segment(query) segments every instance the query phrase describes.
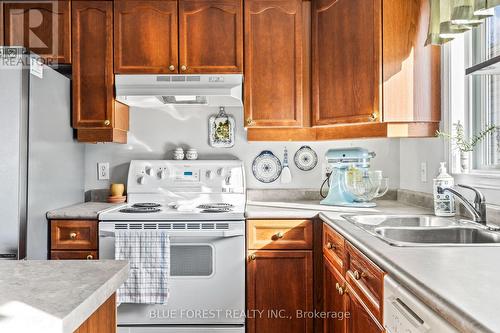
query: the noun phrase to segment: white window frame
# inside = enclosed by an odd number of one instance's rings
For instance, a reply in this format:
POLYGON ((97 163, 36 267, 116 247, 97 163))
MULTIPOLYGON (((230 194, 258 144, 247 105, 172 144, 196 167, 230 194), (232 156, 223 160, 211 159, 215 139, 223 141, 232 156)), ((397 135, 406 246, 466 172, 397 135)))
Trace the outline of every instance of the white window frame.
MULTIPOLYGON (((441 64, 442 72, 442 122, 441 127, 443 131, 450 133, 454 132, 453 124, 459 121, 463 124, 467 134, 469 131, 472 117, 470 111, 472 108, 470 95, 471 91, 472 81, 471 77, 465 75, 465 69, 469 64, 471 54, 466 55, 465 49, 472 50, 469 46, 471 42, 471 32, 464 34, 458 35, 456 39, 442 46, 442 60, 441 64)), ((448 140, 444 140, 444 146, 445 156, 456 184, 461 183, 476 187, 482 191, 485 195, 488 203, 496 205, 500 205, 500 170, 496 169, 489 170, 481 169, 471 169, 469 173, 465 174, 460 172, 460 154, 452 145, 448 140)))

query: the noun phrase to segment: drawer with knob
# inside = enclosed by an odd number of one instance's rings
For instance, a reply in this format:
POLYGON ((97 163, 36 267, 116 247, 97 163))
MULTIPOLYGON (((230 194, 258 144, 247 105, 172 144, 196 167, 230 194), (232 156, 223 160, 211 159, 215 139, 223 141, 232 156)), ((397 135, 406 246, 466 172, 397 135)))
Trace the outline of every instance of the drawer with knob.
POLYGON ((98 259, 98 255, 97 251, 51 251, 51 260, 96 260, 98 259))
POLYGON ((97 231, 97 220, 52 220, 50 225, 51 233, 51 250, 97 250, 98 246, 97 231))
POLYGON ((305 250, 312 249, 313 243, 313 222, 310 220, 247 220, 247 229, 248 249, 256 250, 261 249, 278 250, 282 249, 297 250, 305 250))
POLYGON ((345 253, 345 242, 343 237, 333 229, 323 224, 323 253, 331 262, 339 272, 343 274, 345 271, 345 262, 346 258, 345 253))
POLYGON ((348 242, 346 242, 346 248, 348 260, 346 267, 346 278, 349 284, 353 288, 375 317, 380 321, 382 320, 383 290, 383 286, 384 272, 356 248, 348 242))

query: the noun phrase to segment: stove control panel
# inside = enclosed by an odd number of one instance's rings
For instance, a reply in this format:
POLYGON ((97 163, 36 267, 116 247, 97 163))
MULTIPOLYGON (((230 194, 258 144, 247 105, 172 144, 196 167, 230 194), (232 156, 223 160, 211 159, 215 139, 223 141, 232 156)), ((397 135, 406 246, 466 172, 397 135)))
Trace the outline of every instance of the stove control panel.
POLYGON ((205 160, 187 161, 155 160, 148 161, 144 160, 135 160, 130 163, 127 188, 128 193, 158 193, 166 190, 171 191, 180 191, 184 188, 190 192, 195 191, 202 193, 244 193, 244 189, 245 183, 243 165, 241 161, 235 160, 225 160, 209 161, 205 160))
POLYGON ((200 181, 200 170, 196 168, 188 166, 181 166, 177 167, 174 167, 174 181, 183 182, 194 182, 196 183, 200 181))

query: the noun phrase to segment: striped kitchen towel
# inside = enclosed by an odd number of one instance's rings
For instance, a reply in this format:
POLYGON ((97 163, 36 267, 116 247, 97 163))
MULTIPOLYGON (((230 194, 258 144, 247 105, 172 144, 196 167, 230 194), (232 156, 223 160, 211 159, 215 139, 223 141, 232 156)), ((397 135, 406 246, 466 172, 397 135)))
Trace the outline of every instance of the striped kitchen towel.
POLYGON ((166 231, 154 230, 115 230, 115 260, 128 260, 130 265, 129 278, 117 291, 117 303, 164 304, 167 302, 169 292, 168 287, 168 283, 170 267, 170 242, 169 237, 166 231))

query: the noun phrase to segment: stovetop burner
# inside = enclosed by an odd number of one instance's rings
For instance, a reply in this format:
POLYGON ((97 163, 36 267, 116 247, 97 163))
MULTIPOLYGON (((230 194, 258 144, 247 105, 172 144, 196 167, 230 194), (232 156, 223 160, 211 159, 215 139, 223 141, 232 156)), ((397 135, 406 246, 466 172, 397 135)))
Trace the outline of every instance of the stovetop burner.
POLYGON ((126 208, 120 209, 119 211, 123 213, 151 213, 160 212, 161 210, 160 208, 154 207, 144 207, 138 206, 138 207, 134 205, 134 206, 126 208))
POLYGON ((225 203, 210 203, 206 204, 203 204, 198 206, 197 208, 205 210, 209 210, 222 209, 226 211, 230 211, 235 207, 231 204, 225 203))
POLYGON ((221 213, 230 212, 233 210, 230 208, 224 207, 220 207, 218 208, 208 208, 201 210, 201 213, 221 213))
POLYGON ((136 203, 131 206, 134 208, 156 208, 161 206, 161 204, 150 202, 146 202, 142 203, 136 203))

